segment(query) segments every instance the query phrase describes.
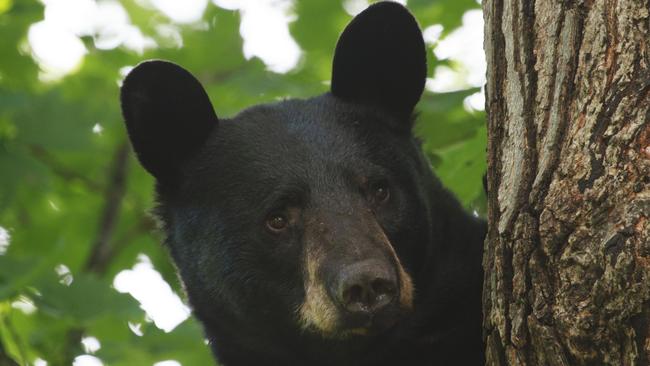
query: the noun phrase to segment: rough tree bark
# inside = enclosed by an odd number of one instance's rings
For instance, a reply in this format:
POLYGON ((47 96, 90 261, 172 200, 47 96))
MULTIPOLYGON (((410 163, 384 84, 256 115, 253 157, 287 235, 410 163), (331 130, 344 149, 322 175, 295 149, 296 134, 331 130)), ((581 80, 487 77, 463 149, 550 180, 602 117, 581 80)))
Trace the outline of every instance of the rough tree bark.
POLYGON ((485 44, 488 63, 487 102, 489 141, 488 151, 489 231, 485 247, 484 322, 488 365, 648 365, 650 355, 650 0, 603 0, 567 1, 545 0, 484 0, 485 44))

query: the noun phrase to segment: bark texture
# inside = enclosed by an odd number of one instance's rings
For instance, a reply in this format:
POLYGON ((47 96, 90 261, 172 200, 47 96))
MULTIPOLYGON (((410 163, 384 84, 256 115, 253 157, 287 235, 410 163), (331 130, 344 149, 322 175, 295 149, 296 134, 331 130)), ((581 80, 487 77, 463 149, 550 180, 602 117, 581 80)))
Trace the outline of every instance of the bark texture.
POLYGON ((601 0, 579 1, 529 0, 484 0, 485 44, 488 64, 487 101, 489 141, 488 151, 489 231, 485 247, 484 321, 488 365, 649 365, 650 350, 650 0, 601 0))

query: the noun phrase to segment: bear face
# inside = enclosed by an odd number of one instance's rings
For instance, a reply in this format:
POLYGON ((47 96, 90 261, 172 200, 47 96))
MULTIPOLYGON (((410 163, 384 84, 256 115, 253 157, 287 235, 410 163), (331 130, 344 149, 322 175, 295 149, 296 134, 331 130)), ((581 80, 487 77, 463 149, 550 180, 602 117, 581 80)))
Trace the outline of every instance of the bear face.
POLYGON ((315 98, 254 106, 229 119, 218 118, 202 86, 188 71, 166 61, 151 61, 140 64, 124 80, 121 99, 129 136, 141 164, 155 177, 159 206, 156 211, 164 226, 168 246, 197 317, 201 320, 218 359, 226 365, 271 364, 427 364, 440 361, 466 347, 474 349, 471 360, 482 360, 480 328, 481 244, 485 224, 465 214, 452 196, 439 184, 411 131, 413 109, 423 91, 426 74, 426 54, 420 30, 410 13, 398 3, 384 2, 370 6, 350 23, 339 39, 334 57, 331 91, 315 98))

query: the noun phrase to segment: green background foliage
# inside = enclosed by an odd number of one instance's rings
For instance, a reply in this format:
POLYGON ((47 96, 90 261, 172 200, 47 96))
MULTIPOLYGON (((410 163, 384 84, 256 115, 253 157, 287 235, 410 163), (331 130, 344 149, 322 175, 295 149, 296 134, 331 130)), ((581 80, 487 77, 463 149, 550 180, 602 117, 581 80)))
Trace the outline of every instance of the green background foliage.
MULTIPOLYGON (((43 19, 43 4, 27 0, 0 0, 0 225, 12 235, 7 252, 0 255, 0 365, 31 365, 38 357, 52 365, 67 365, 84 351, 79 339, 90 334, 102 343, 95 355, 108 365, 148 365, 171 358, 185 365, 208 365, 212 362, 198 323, 191 317, 167 334, 148 321, 138 302, 127 294, 118 293, 112 286, 115 275, 133 266, 139 253, 146 254, 166 281, 180 294, 182 290, 148 212, 152 205, 152 180, 136 162, 129 150, 118 103, 120 69, 148 58, 165 58, 181 64, 195 74, 206 87, 219 116, 230 116, 250 105, 290 97, 305 97, 325 92, 330 75, 331 56, 339 33, 351 18, 338 0, 298 0, 294 2, 295 21, 290 24, 290 32, 304 52, 298 66, 286 74, 271 73, 259 58, 244 59, 239 31, 240 13, 209 4, 202 18, 209 26, 178 25, 184 44, 183 48, 161 46, 139 54, 123 48, 96 50, 91 39, 82 38, 89 51, 79 70, 55 82, 39 82, 39 67, 25 47, 29 25, 43 19), (74 278, 71 283, 54 271, 58 264, 65 264, 74 278), (28 313, 15 306, 16 302, 32 302, 37 310, 28 313), (128 323, 141 324, 141 337, 129 329, 128 323), (104 128, 101 134, 91 132, 97 122, 104 128)), ((466 112, 462 100, 477 89, 438 94, 426 91, 418 107, 420 113, 416 129, 437 173, 468 207, 482 213, 485 201, 481 181, 485 168, 485 132, 483 112, 466 112)), ((408 4, 423 27, 433 24, 444 25, 443 37, 460 25, 463 12, 480 6, 473 0, 410 0, 408 4)), ((123 1, 132 23, 155 39, 155 25, 171 22, 155 10, 142 7, 134 0, 123 1)), ((430 77, 436 65, 448 63, 429 52, 430 77)))

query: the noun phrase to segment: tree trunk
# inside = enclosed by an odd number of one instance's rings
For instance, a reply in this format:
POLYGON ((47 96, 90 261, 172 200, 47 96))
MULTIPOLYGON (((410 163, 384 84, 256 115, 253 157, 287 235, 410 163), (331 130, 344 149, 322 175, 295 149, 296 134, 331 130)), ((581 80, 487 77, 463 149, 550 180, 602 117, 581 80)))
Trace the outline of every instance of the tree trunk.
POLYGON ((489 138, 488 149, 489 231, 485 247, 484 321, 488 365, 649 365, 650 351, 650 0, 595 0, 587 1, 519 0, 484 0, 485 43, 488 65, 486 88, 489 138))

